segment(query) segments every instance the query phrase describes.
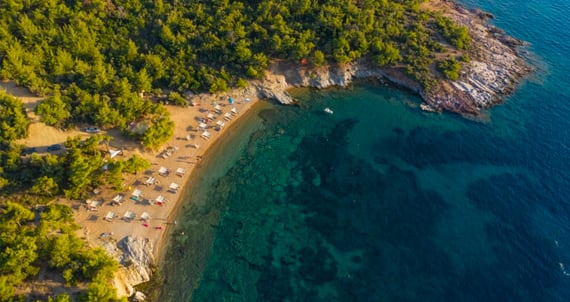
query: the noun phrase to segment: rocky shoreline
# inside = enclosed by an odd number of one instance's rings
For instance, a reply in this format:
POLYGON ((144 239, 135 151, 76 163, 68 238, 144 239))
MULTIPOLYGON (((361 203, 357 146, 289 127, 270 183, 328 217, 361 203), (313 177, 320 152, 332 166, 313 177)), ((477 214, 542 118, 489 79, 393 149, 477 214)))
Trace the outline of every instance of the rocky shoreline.
MULTIPOLYGON (((438 80, 436 87, 429 92, 424 91, 421 85, 406 75, 402 70, 395 68, 381 68, 373 67, 364 60, 341 66, 312 67, 294 66, 286 62, 274 62, 263 79, 250 82, 250 86, 244 90, 228 92, 254 98, 275 100, 283 104, 291 104, 295 102, 288 90, 295 87, 308 87, 320 89, 331 87, 349 87, 355 79, 373 78, 392 83, 418 94, 424 102, 420 107, 424 110, 436 112, 447 111, 463 114, 477 115, 481 110, 499 103, 514 90, 524 77, 533 71, 532 67, 524 60, 519 50, 523 42, 507 35, 501 30, 489 24, 488 19, 494 17, 488 13, 478 10, 469 10, 450 0, 434 0, 429 2, 444 10, 444 14, 460 24, 467 26, 471 35, 473 48, 470 52, 471 60, 463 66, 460 78, 456 81, 438 80)), ((105 247, 121 264, 121 268, 114 281, 114 285, 121 296, 129 296, 139 300, 145 299, 143 294, 135 290, 133 286, 150 281, 157 264, 153 256, 152 243, 145 239, 128 237, 114 245, 105 247)))
POLYGON ((425 102, 432 108, 436 110, 447 110, 452 112, 477 114, 482 109, 490 107, 501 102, 507 96, 511 94, 524 77, 533 71, 532 67, 524 60, 518 49, 526 43, 507 35, 501 30, 487 23, 489 19, 494 17, 490 14, 477 9, 469 10, 452 1, 440 1, 445 7, 448 16, 458 23, 468 27, 472 39, 471 62, 465 65, 458 81, 442 81, 437 90, 433 93, 421 95, 425 102))
POLYGON ((420 95, 424 102, 421 106, 423 110, 436 112, 449 111, 461 114, 478 115, 481 110, 502 102, 505 97, 511 94, 524 77, 534 70, 523 58, 519 49, 525 43, 506 34, 501 30, 488 23, 492 15, 477 9, 469 10, 450 0, 436 0, 429 3, 442 9, 445 15, 468 28, 472 39, 472 48, 469 52, 471 58, 470 63, 463 63, 461 76, 457 81, 445 80, 438 80, 435 88, 427 92, 415 81, 406 75, 401 69, 390 67, 374 68, 364 60, 341 66, 312 67, 296 66, 281 62, 274 62, 264 80, 254 84, 260 98, 274 99, 284 104, 290 104, 295 101, 285 92, 292 87, 310 87, 319 89, 330 87, 348 87, 355 79, 366 78, 375 78, 393 83, 420 95))

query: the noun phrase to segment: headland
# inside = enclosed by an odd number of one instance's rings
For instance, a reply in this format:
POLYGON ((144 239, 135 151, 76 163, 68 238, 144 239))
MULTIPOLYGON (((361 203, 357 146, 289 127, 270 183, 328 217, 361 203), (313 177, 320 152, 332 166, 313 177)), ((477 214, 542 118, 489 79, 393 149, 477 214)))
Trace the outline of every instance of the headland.
MULTIPOLYGON (((333 86, 348 87, 355 78, 374 78, 397 85, 420 95, 423 101, 421 108, 426 111, 438 112, 445 111, 468 115, 477 115, 483 110, 502 102, 533 69, 523 56, 526 43, 508 35, 503 31, 488 22, 495 17, 478 9, 470 10, 451 0, 432 0, 424 3, 422 9, 438 11, 468 29, 472 42, 467 52, 470 57, 470 61, 462 63, 462 70, 457 80, 441 79, 436 80, 435 85, 428 90, 406 74, 404 69, 397 66, 387 67, 376 67, 363 59, 351 64, 313 68, 276 63, 271 66, 270 70, 275 75, 282 76, 289 86, 300 87, 324 88, 333 86)), ((293 102, 291 98, 278 92, 272 93, 277 100, 285 104, 293 102)))

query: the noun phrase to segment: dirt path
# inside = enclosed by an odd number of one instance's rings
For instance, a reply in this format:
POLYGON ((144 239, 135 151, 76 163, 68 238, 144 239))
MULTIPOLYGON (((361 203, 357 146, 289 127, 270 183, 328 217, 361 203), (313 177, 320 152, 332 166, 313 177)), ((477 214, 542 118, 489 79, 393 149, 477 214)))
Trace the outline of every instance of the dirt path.
POLYGON ((27 138, 17 140, 16 143, 24 145, 28 147, 35 147, 38 152, 47 152, 47 147, 51 145, 64 143, 68 137, 79 135, 83 137, 88 137, 88 134, 77 130, 69 130, 63 131, 47 125, 41 122, 38 116, 34 112, 37 105, 46 98, 36 96, 31 93, 25 88, 17 86, 14 81, 0 81, 0 87, 6 90, 10 94, 21 100, 24 106, 31 123, 29 129, 29 134, 27 138))

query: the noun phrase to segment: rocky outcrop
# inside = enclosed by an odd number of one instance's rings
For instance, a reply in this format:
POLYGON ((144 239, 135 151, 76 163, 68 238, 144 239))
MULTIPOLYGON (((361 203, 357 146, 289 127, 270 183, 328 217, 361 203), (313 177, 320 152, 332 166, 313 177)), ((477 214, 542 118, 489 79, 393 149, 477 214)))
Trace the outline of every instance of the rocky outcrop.
POLYGON ((481 108, 486 108, 502 101, 504 97, 512 93, 514 89, 523 77, 533 70, 519 54, 518 47, 525 44, 521 41, 506 35, 503 31, 487 23, 487 19, 493 16, 478 10, 470 11, 451 1, 441 1, 447 8, 445 14, 458 23, 466 26, 469 30, 472 39, 471 62, 465 65, 458 81, 441 81, 440 85, 433 91, 422 96, 425 102, 431 107, 437 110, 447 110, 462 113, 478 113, 481 108))
POLYGON ((524 76, 532 71, 531 67, 524 61, 518 51, 518 47, 525 44, 521 41, 506 35, 500 29, 488 24, 487 20, 494 16, 479 10, 468 10, 449 0, 433 0, 429 2, 443 9, 446 15, 469 29, 472 40, 471 61, 463 66, 462 73, 457 81, 439 80, 433 89, 426 91, 415 81, 408 77, 400 68, 377 68, 363 60, 352 64, 317 67, 294 66, 284 62, 274 62, 265 78, 254 85, 260 98, 273 99, 285 104, 291 104, 293 100, 286 90, 291 87, 305 87, 324 88, 333 86, 346 87, 356 78, 374 78, 383 79, 418 93, 425 102, 420 108, 429 111, 440 111, 445 110, 460 113, 477 114, 482 108, 486 108, 500 102, 511 93, 524 76))
POLYGON ((262 99, 272 99, 276 100, 281 103, 286 104, 290 104, 294 102, 292 98, 287 91, 289 87, 285 76, 278 74, 266 73, 266 74, 263 80, 253 82, 252 85, 255 90, 256 97, 262 99))
MULTIPOLYGON (((149 281, 156 264, 152 251, 153 247, 151 241, 146 238, 140 238, 127 236, 118 242, 117 246, 122 253, 113 253, 121 265, 112 283, 117 290, 119 296, 133 296, 136 292, 133 287, 139 284, 149 281)), ((139 293, 139 298, 142 296, 139 293)))

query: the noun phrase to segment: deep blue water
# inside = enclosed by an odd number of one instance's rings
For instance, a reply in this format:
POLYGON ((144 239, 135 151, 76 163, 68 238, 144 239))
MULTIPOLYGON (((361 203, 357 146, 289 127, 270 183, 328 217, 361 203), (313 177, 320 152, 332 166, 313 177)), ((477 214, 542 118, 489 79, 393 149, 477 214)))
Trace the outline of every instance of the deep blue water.
POLYGON ((566 1, 465 0, 466 5, 487 10, 496 16, 494 23, 516 37, 530 42, 528 59, 539 68, 504 104, 491 109, 485 121, 472 121, 450 114, 432 114, 419 111, 417 97, 390 87, 368 84, 359 85, 350 90, 298 91, 296 96, 303 101, 301 107, 286 107, 267 103, 261 104, 247 122, 233 129, 233 133, 204 166, 183 210, 163 267, 165 281, 161 301, 570 301, 570 103, 570 17, 570 4, 566 1), (323 112, 326 106, 335 111, 332 116, 323 112))

